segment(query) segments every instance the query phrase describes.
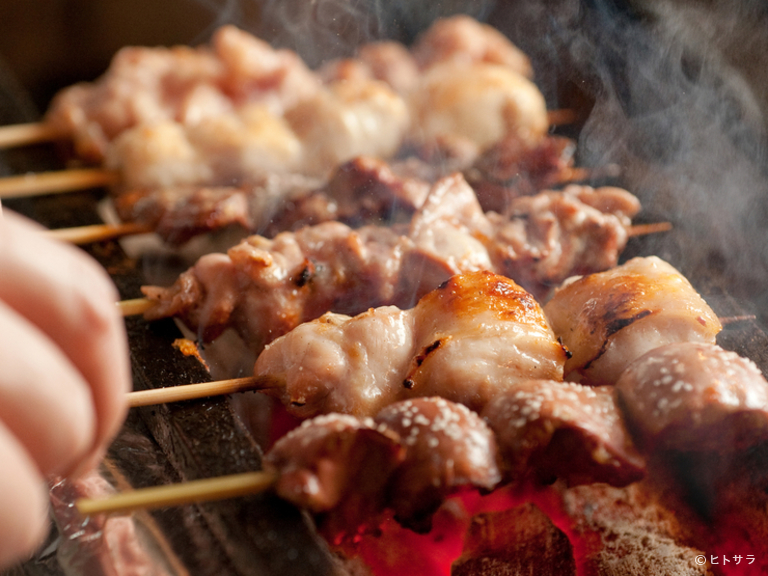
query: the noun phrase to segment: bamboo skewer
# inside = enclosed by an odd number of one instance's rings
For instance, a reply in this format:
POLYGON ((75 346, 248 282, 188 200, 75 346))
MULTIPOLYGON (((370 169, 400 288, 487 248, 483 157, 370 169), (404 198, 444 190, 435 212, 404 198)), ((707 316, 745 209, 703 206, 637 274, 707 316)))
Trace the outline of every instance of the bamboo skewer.
POLYGON ((556 109, 547 111, 548 124, 557 126, 564 125, 574 124, 578 118, 577 113, 572 109, 556 109))
MULTIPOLYGON (((34 144, 49 142, 69 138, 69 134, 45 122, 38 122, 34 123, 28 123, 0 126, 0 149, 18 147, 34 144)), ((555 109, 547 112, 548 120, 551 125, 562 125, 573 124, 579 118, 573 109, 555 109)))
POLYGON ((254 376, 234 379, 183 385, 139 391, 128 393, 128 404, 130 408, 196 399, 213 396, 231 394, 250 390, 257 386, 258 380, 254 376))
POLYGON ((628 236, 633 237, 665 232, 672 230, 673 226, 671 222, 659 222, 655 223, 633 225, 628 228, 628 236))
POLYGON ((60 193, 112 185, 118 182, 119 176, 117 172, 100 169, 73 169, 41 173, 32 173, 2 178, 0 180, 0 198, 22 197, 54 193, 60 193))
POLYGON ((54 239, 79 245, 89 243, 112 239, 128 235, 150 232, 151 230, 142 224, 128 222, 130 223, 112 224, 103 224, 69 228, 50 230, 46 232, 46 235, 54 239))
POLYGON ((95 499, 81 498, 76 501, 76 507, 81 514, 88 516, 105 513, 124 513, 139 509, 152 509, 208 501, 225 499, 263 492, 271 489, 277 479, 277 475, 262 471, 238 474, 214 478, 190 481, 177 484, 145 488, 128 491, 110 497, 95 499))
POLYGON ((123 316, 133 316, 142 314, 154 306, 155 302, 145 298, 138 298, 121 301, 116 303, 123 316))
POLYGON ((43 122, 32 123, 9 125, 0 127, 0 148, 9 148, 53 141, 66 138, 67 134, 51 125, 43 122))

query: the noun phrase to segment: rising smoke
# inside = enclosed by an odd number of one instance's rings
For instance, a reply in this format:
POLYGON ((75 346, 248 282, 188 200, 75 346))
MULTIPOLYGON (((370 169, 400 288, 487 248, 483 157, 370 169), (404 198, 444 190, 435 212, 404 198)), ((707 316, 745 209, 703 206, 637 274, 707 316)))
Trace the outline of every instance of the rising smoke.
POLYGON ((622 167, 622 184, 640 197, 648 220, 672 220, 677 234, 647 239, 645 249, 666 258, 691 277, 726 277, 730 293, 749 299, 765 325, 768 294, 765 290, 768 270, 768 184, 765 113, 768 102, 768 6, 746 0, 700 2, 664 0, 624 3, 617 0, 560 0, 548 4, 500 6, 489 16, 533 57, 539 82, 552 107, 593 105, 578 135, 580 162, 591 167, 614 163, 622 167))
POLYGON ((578 138, 579 163, 590 166, 616 164, 623 169, 621 183, 641 198, 647 220, 672 220, 678 234, 647 240, 645 248, 676 264, 687 276, 701 277, 710 275, 729 278, 729 292, 749 299, 768 327, 768 244, 768 185, 765 112, 768 106, 768 4, 760 0, 450 0, 430 2, 414 0, 242 0, 198 0, 226 6, 227 19, 237 21, 236 15, 257 7, 257 23, 247 28, 276 45, 294 49, 313 67, 328 59, 350 55, 364 42, 385 38, 410 43, 437 18, 463 12, 500 28, 532 58, 538 83, 551 108, 573 108, 589 112, 573 136, 578 138))

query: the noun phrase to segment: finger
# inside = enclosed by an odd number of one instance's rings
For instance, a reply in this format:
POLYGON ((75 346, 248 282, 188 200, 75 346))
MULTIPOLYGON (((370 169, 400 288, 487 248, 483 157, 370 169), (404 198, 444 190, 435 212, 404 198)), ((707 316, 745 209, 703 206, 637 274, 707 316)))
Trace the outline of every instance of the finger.
POLYGON ((57 344, 90 385, 97 416, 96 440, 93 447, 93 453, 102 450, 107 441, 115 435, 123 420, 127 409, 125 398, 131 384, 124 322, 115 306, 118 296, 114 286, 104 270, 81 250, 46 238, 25 220, 6 210, 0 224, 0 298, 35 325, 57 344))
POLYGON ((45 535, 47 524, 47 495, 43 479, 28 455, 14 437, 0 422, 0 494, 0 564, 0 569, 33 552, 45 535))
POLYGON ((95 431, 95 415, 90 388, 80 373, 58 347, 47 336, 0 300, 0 325, 4 328, 0 333, 0 390, 0 420, 24 447, 43 474, 64 473, 86 456, 92 448, 95 431))

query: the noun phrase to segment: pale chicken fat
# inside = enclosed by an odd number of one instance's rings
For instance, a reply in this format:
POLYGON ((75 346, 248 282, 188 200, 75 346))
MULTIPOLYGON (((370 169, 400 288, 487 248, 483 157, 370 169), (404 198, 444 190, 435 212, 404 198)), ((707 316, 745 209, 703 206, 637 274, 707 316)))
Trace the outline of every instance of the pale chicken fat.
POLYGON ((437 141, 443 137, 453 137, 469 140, 483 150, 509 135, 513 135, 530 144, 534 144, 544 138, 549 126, 545 100, 538 88, 527 78, 503 66, 482 63, 468 64, 449 62, 434 67, 427 71, 419 84, 414 90, 410 99, 412 119, 411 137, 414 141, 426 144, 437 141))
POLYGON ((567 281, 543 308, 556 335, 560 337, 572 355, 565 365, 566 378, 594 385, 614 384, 620 375, 630 363, 652 349, 675 342, 694 342, 713 343, 722 326, 717 316, 684 276, 669 264, 656 256, 635 258, 613 269, 567 281))
POLYGON ((302 144, 283 118, 275 115, 261 104, 249 104, 234 112, 203 118, 194 123, 186 124, 169 121, 132 128, 123 132, 108 150, 106 161, 107 167, 120 171, 123 177, 122 184, 129 188, 157 188, 194 184, 202 182, 214 185, 230 184, 263 179, 269 174, 284 174, 298 170, 302 152, 302 144))
POLYGON ((409 112, 404 100, 383 82, 364 79, 353 79, 335 82, 286 112, 286 119, 303 144, 302 172, 313 175, 328 176, 336 166, 357 156, 364 155, 388 158, 395 154, 409 125, 409 112))

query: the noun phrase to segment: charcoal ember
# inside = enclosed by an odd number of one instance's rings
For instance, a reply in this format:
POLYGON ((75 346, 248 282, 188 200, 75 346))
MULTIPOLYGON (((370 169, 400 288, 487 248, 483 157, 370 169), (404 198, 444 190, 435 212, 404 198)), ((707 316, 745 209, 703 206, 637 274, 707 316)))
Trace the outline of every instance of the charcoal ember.
POLYGON ((622 486, 641 479, 645 472, 644 461, 635 449, 625 428, 611 389, 607 387, 592 388, 573 383, 539 380, 530 380, 517 383, 495 397, 486 407, 481 414, 495 432, 505 463, 505 473, 509 480, 520 480, 531 475, 536 481, 548 483, 559 477, 570 485, 599 482, 622 486))
POLYGON ((701 564, 697 557, 705 556, 707 552, 689 544, 694 538, 686 523, 678 520, 676 512, 663 505, 647 484, 641 482, 622 488, 611 487, 604 484, 583 485, 563 490, 562 495, 563 510, 570 522, 567 531, 574 545, 580 574, 587 576, 669 576, 710 576, 714 573, 708 563, 701 564))
POLYGON ((462 554, 452 565, 451 576, 519 576, 533 574, 540 576, 576 576, 576 569, 573 548, 566 534, 555 526, 551 520, 534 503, 527 503, 518 507, 502 511, 480 514, 474 517, 467 533, 462 554))

